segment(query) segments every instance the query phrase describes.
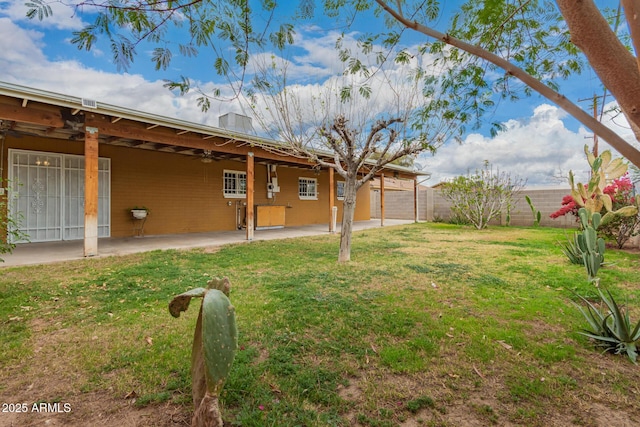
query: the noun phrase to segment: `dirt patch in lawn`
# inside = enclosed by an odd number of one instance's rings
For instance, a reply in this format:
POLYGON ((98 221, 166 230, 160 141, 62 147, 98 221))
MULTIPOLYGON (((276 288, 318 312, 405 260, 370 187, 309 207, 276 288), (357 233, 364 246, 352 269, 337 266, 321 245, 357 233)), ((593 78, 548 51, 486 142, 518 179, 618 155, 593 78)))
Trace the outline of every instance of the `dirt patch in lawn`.
MULTIPOLYGON (((372 378, 366 370, 361 372, 361 376, 351 377, 347 385, 339 386, 338 392, 341 398, 350 403, 351 410, 343 416, 353 426, 375 425, 380 421, 380 414, 387 414, 383 419, 402 427, 418 427, 427 425, 466 427, 505 426, 505 427, 526 425, 552 427, 580 426, 585 427, 596 427, 614 425, 631 427, 638 424, 637 409, 625 405, 623 401, 611 402, 610 397, 596 396, 591 393, 598 388, 590 385, 569 395, 570 406, 561 406, 544 405, 544 411, 534 403, 519 402, 509 397, 504 376, 497 368, 495 371, 482 373, 478 371, 471 375, 445 374, 431 371, 407 375, 388 374, 381 377, 372 378), (386 407, 379 407, 380 402, 387 402, 386 407)), ((609 362, 606 356, 602 356, 600 369, 604 369, 609 362)))
MULTIPOLYGON (((96 392, 68 395, 57 402, 34 402, 31 397, 21 398, 17 395, 13 401, 17 403, 27 403, 27 413, 0 413, 0 427, 7 427, 56 426, 77 427, 94 426, 99 427, 115 426, 120 427, 165 427, 190 426, 189 414, 185 412, 184 407, 170 404, 154 405, 141 408, 136 408, 133 399, 117 399, 105 392, 96 392)), ((46 388, 37 390, 37 395, 47 395, 46 388)), ((60 384, 54 384, 52 388, 58 388, 60 384)), ((25 395, 34 395, 28 391, 25 395)), ((7 401, 3 395, 3 402, 7 401)), ((46 380, 43 385, 47 386, 46 380)))
POLYGON ((106 390, 83 392, 82 388, 87 379, 84 372, 72 363, 75 359, 71 354, 80 343, 81 338, 69 328, 53 329, 41 319, 34 319, 31 323, 33 334, 31 340, 32 354, 23 361, 3 370, 0 393, 0 427, 59 426, 81 427, 88 426, 104 427, 108 426, 127 427, 173 427, 190 425, 190 413, 185 406, 167 403, 136 407, 135 395, 116 396, 113 390, 106 390))

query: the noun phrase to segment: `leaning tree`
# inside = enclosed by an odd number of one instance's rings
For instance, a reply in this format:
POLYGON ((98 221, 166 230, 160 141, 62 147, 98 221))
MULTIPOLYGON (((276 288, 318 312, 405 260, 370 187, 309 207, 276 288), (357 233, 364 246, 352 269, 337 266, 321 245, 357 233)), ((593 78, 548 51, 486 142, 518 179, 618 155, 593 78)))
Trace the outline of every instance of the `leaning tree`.
MULTIPOLYGON (((640 8, 636 0, 620 0, 621 8, 613 10, 608 7, 598 8, 593 0, 524 0, 466 0, 453 14, 448 28, 438 32, 436 26, 440 18, 440 1, 419 2, 374 0, 376 4, 396 23, 402 27, 425 35, 435 42, 425 42, 422 48, 441 55, 442 60, 454 66, 464 65, 468 71, 464 76, 444 76, 442 82, 453 89, 449 92, 453 100, 476 96, 480 92, 490 90, 499 92, 502 96, 517 99, 520 88, 524 93, 536 92, 553 102, 594 132, 634 164, 640 167, 640 151, 558 92, 558 79, 579 72, 585 66, 581 52, 607 89, 611 92, 634 131, 636 139, 640 140, 640 63, 637 57, 640 40, 640 8), (616 21, 626 17, 627 31, 620 29, 616 21), (631 46, 624 45, 627 38, 631 41, 631 46), (499 68, 503 74, 495 74, 499 68), (525 85, 519 88, 518 82, 525 85)), ((479 108, 475 118, 482 117, 483 110, 479 108)), ((331 2, 337 11, 340 2, 331 2)))

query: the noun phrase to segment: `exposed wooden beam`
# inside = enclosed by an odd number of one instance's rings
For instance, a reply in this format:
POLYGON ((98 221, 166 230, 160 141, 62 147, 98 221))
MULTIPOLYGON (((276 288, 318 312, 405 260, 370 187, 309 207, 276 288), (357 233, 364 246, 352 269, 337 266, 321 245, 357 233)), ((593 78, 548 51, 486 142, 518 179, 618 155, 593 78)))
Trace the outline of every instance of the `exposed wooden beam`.
POLYGON ((217 136, 220 143, 212 143, 203 139, 201 135, 190 133, 182 135, 177 135, 171 129, 164 127, 155 127, 149 130, 144 123, 122 120, 114 124, 105 117, 98 114, 86 113, 85 125, 98 128, 101 135, 117 136, 128 139, 150 141, 161 144, 213 151, 217 153, 223 153, 235 155, 246 156, 250 150, 254 152, 256 158, 266 159, 302 165, 308 165, 310 161, 291 156, 286 157, 249 144, 239 145, 217 136))
POLYGON ((186 147, 172 146, 171 148, 173 152, 179 153, 191 150, 191 148, 186 147))
POLYGON ((414 177, 413 181, 414 203, 414 222, 419 222, 418 211, 418 182, 417 177, 414 177))
POLYGON ((254 152, 247 152, 246 177, 246 239, 250 241, 254 239, 254 188, 255 184, 254 159, 254 152))
POLYGON ((4 120, 9 120, 50 127, 62 128, 64 126, 64 122, 59 111, 60 110, 54 110, 36 109, 31 107, 25 108, 19 102, 9 103, 5 103, 4 99, 0 99, 0 117, 4 120))
POLYGON ((335 233, 333 218, 333 210, 335 197, 334 168, 329 168, 329 233, 335 233))
POLYGON ((380 178, 380 198, 381 220, 381 227, 385 226, 384 225, 385 211, 385 175, 381 173, 380 178))

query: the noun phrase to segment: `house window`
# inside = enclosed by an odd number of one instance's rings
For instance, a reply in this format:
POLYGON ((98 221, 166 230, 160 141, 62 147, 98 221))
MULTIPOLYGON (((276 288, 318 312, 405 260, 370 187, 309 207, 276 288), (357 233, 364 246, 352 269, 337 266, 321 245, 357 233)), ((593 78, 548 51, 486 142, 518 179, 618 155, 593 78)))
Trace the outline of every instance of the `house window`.
POLYGON ((225 198, 244 198, 246 195, 246 172, 226 170, 224 172, 224 188, 223 192, 225 198))
POLYGON ((313 178, 299 178, 299 198, 302 200, 317 200, 317 180, 313 178))
POLYGON ((343 181, 337 181, 336 184, 336 195, 338 200, 344 200, 345 190, 345 182, 343 181))

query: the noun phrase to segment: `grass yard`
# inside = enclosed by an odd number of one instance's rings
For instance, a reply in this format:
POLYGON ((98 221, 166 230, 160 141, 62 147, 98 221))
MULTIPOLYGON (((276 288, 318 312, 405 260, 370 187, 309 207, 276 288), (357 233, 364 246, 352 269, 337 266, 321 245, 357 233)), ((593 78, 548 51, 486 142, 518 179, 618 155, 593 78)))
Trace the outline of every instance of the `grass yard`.
MULTIPOLYGON (((640 425, 640 368, 621 356, 600 353, 578 330, 587 324, 572 303, 574 291, 586 297, 596 296, 582 267, 569 264, 556 242, 565 240, 564 230, 539 228, 493 228, 483 231, 443 224, 417 224, 355 233, 351 264, 337 265, 338 235, 233 245, 210 251, 158 251, 131 256, 91 259, 42 266, 0 269, 0 426, 114 426, 188 426, 192 409, 190 382, 190 351, 199 300, 177 320, 169 315, 167 305, 173 296, 204 284, 212 276, 230 277, 240 333, 240 350, 222 396, 224 425, 235 426, 621 426, 640 425)), ((609 250, 600 277, 620 303, 630 306, 632 321, 640 319, 640 254, 609 250)))

